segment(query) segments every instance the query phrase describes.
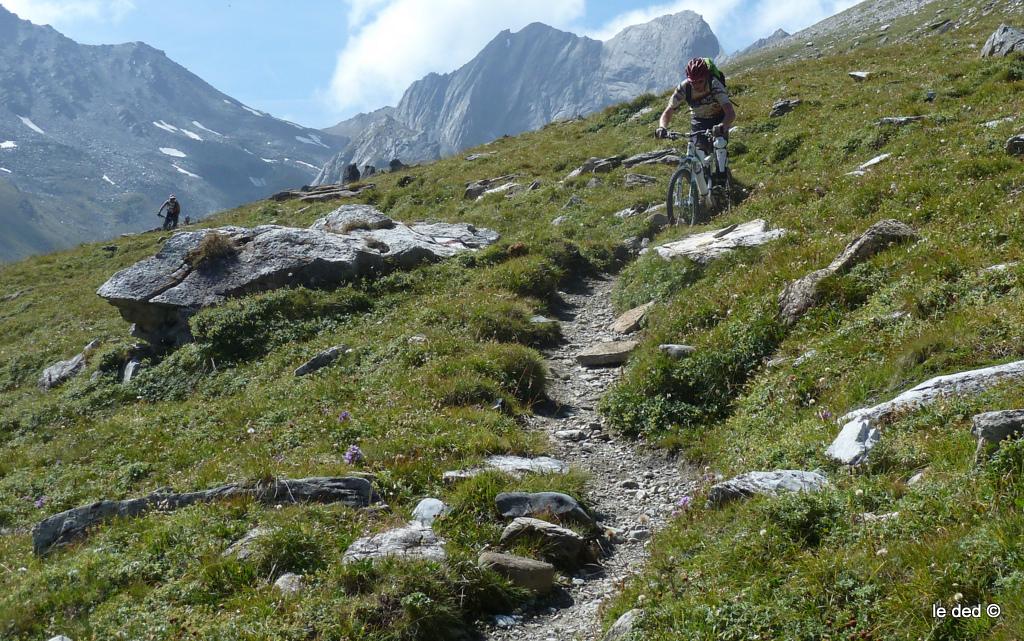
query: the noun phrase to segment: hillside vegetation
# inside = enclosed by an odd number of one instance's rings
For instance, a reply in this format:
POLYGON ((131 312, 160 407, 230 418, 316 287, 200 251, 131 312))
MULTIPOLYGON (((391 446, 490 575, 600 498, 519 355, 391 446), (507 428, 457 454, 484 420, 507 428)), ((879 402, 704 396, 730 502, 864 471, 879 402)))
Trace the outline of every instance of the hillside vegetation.
MULTIPOLYGON (((982 124, 1018 114, 1024 93, 1024 58, 980 59, 979 47, 1000 22, 1024 23, 1019 6, 937 2, 892 24, 889 37, 907 36, 913 45, 843 44, 818 60, 774 61, 729 77, 741 116, 731 146, 735 177, 750 193, 707 230, 760 217, 789 232, 781 240, 710 263, 666 262, 649 253, 631 261, 621 242, 644 233, 642 216, 621 220, 614 212, 663 199, 671 167, 649 166, 630 170, 659 177, 658 185, 625 189, 624 171, 562 180, 588 157, 645 152, 660 145, 650 137, 665 97, 647 96, 596 115, 480 147, 493 155, 471 162, 458 157, 380 177, 361 198, 396 220, 464 221, 501 232, 502 242, 478 253, 328 292, 293 289, 255 295, 207 310, 192 319, 196 339, 122 386, 116 372, 131 344, 126 323, 94 292, 112 273, 156 252, 167 235, 151 233, 32 259, 0 268, 0 578, 0 637, 28 641, 63 633, 73 639, 459 639, 487 614, 506 613, 529 597, 475 563, 479 549, 496 542, 504 523, 493 496, 504 490, 557 490, 586 499, 587 470, 519 479, 491 472, 448 486, 441 473, 472 466, 491 453, 544 454, 548 446, 516 420, 543 397, 547 373, 539 350, 559 339, 549 324, 531 324, 533 314, 549 312, 560 288, 588 273, 618 272, 615 302, 620 311, 656 299, 639 351, 601 406, 608 423, 624 435, 656 443, 714 475, 776 469, 822 469, 832 482, 826 491, 705 508, 702 494, 651 542, 652 561, 603 612, 608 624, 628 608, 642 609, 638 639, 1016 639, 1024 628, 1024 440, 1005 444, 990 462, 975 468, 969 418, 980 411, 1024 407, 1020 384, 906 413, 890 423, 868 462, 850 473, 823 454, 839 429, 834 417, 889 398, 931 376, 1024 359, 1024 237, 1021 226, 1024 165, 1002 148, 1023 121, 982 124), (36 558, 28 528, 50 514, 103 498, 131 498, 168 486, 184 492, 228 482, 350 474, 370 473, 390 512, 311 505, 268 507, 245 501, 207 504, 105 525, 72 546, 36 558), (827 284, 825 300, 791 328, 777 320, 777 296, 787 282, 828 264, 852 238, 886 217, 914 226, 921 240, 889 249, 827 284), (446 562, 340 563, 354 538, 407 521, 411 509, 424 495, 442 498, 454 509, 434 526, 447 545, 446 562), (35 387, 43 367, 77 353, 94 338, 103 342, 83 375, 48 393, 35 387), (466 182, 513 173, 542 183, 535 191, 464 200, 466 182), (1000 604, 1000 618, 933 619, 932 603, 1000 604), (343 343, 352 349, 337 365, 305 379, 291 371, 322 349, 343 343), (228 546, 256 525, 277 527, 245 561, 222 556, 228 546), (283 597, 271 585, 284 571, 306 575, 310 587, 298 597, 283 597), (662 342, 694 345, 695 356, 673 362, 656 349, 662 342), (928 29, 939 9, 960 17, 959 28, 942 34, 928 29), (772 102, 794 96, 804 102, 783 118, 767 117, 772 102), (883 116, 928 116, 903 127, 877 126, 883 116), (892 156, 860 177, 845 174, 883 152, 892 156), (856 518, 866 512, 900 516, 875 523, 856 518), (853 69, 873 72, 865 83, 847 77, 853 69)), ((218 215, 203 225, 308 225, 335 205, 260 202, 218 215)), ((652 244, 678 239, 694 230, 677 227, 659 233, 652 244)))

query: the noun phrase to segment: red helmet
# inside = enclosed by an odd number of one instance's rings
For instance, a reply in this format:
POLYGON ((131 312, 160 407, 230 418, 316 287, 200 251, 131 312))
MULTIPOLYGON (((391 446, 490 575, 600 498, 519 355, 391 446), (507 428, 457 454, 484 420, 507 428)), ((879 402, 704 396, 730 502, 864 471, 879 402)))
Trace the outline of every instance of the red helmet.
POLYGON ((706 78, 710 72, 709 67, 706 61, 703 57, 698 57, 691 59, 686 68, 686 76, 692 81, 706 78))

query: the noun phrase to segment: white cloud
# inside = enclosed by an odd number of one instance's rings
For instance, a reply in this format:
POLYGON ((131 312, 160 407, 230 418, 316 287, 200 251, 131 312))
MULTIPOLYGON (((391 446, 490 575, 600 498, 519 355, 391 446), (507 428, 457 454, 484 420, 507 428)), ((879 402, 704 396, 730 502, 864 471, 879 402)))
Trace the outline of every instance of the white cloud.
POLYGON ((538 21, 558 27, 566 27, 583 16, 585 0, 408 0, 349 0, 350 22, 356 24, 338 59, 326 98, 335 108, 347 112, 357 109, 371 109, 395 102, 412 82, 433 71, 448 72, 469 61, 500 31, 506 29, 518 30, 530 23, 538 21))
POLYGON ((37 24, 50 24, 65 23, 81 20, 119 20, 136 8, 134 0, 2 0, 0 4, 23 19, 29 20, 37 24))

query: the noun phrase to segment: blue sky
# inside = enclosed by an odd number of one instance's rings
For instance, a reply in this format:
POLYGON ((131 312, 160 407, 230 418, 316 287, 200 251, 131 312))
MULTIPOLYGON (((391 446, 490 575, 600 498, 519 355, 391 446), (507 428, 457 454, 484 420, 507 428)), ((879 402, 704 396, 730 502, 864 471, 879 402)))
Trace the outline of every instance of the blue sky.
POLYGON ((76 41, 96 45, 140 40, 157 48, 222 91, 258 109, 309 126, 326 127, 352 114, 395 103, 409 83, 430 72, 448 72, 465 63, 501 29, 517 30, 534 20, 603 40, 623 27, 686 8, 702 13, 729 52, 782 27, 792 32, 853 4, 856 0, 501 0, 185 0, 0 0, 0 5, 35 23, 49 24, 76 41))

